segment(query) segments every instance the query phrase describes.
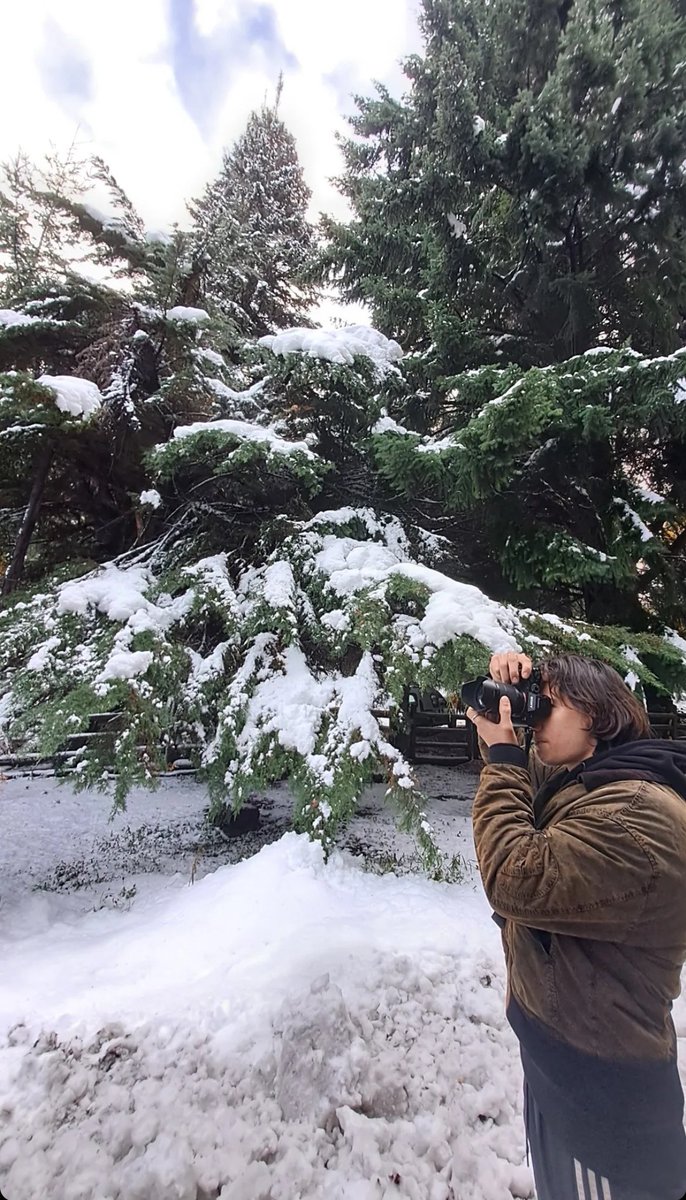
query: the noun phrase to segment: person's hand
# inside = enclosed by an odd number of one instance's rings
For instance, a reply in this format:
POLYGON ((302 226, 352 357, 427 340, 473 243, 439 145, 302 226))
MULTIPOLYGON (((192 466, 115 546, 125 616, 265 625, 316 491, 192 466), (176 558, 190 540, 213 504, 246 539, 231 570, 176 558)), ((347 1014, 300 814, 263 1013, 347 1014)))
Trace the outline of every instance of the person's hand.
POLYGON ((530 678, 533 668, 532 660, 526 655, 516 652, 510 652, 493 655, 489 664, 489 675, 495 681, 510 684, 518 684, 522 679, 530 678))
POLYGON ((500 699, 499 712, 499 719, 497 723, 485 713, 478 713, 470 706, 466 711, 466 715, 475 725, 479 736, 487 746, 506 743, 506 744, 519 745, 518 738, 511 719, 511 705, 508 698, 504 697, 500 699))

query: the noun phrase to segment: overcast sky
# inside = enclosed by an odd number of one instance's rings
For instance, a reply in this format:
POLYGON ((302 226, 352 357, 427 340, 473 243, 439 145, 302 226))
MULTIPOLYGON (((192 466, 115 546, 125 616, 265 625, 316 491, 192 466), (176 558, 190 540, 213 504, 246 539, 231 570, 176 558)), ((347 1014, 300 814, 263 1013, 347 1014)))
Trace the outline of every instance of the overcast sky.
POLYGON ((285 84, 280 112, 296 137, 306 176, 314 193, 313 208, 343 214, 342 202, 327 180, 341 168, 334 132, 345 127, 342 116, 353 109, 350 92, 371 93, 373 79, 380 79, 400 95, 407 84, 397 62, 421 45, 417 24, 418 0, 115 0, 18 0, 2 12, 3 61, 0 76, 0 160, 11 156, 20 146, 35 157, 51 143, 66 150, 76 134, 81 150, 102 155, 151 228, 184 220, 186 198, 199 193, 219 166, 222 147, 231 143, 244 127, 249 111, 274 95, 280 69, 284 70, 285 84))

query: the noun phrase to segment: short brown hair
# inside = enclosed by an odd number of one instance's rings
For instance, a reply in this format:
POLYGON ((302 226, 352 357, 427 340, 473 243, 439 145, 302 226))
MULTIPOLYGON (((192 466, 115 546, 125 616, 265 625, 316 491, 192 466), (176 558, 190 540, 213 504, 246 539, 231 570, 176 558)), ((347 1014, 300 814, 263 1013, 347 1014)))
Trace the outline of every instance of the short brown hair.
POLYGON ((552 690, 572 706, 588 715, 591 722, 589 732, 603 742, 616 744, 636 739, 652 737, 652 733, 647 712, 616 670, 599 660, 572 654, 563 654, 545 660, 541 665, 542 678, 552 690))

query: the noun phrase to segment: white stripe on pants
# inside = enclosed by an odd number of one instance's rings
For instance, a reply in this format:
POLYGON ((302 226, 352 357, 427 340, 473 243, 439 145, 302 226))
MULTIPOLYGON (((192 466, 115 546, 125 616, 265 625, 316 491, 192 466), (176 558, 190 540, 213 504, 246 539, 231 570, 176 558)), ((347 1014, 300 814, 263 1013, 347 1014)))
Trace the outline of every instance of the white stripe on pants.
POLYGON ((612 1200, 609 1181, 604 1177, 597 1179, 596 1173, 585 1167, 575 1158, 574 1163, 577 1191, 577 1200, 612 1200), (597 1187, 600 1183, 600 1193, 597 1187))

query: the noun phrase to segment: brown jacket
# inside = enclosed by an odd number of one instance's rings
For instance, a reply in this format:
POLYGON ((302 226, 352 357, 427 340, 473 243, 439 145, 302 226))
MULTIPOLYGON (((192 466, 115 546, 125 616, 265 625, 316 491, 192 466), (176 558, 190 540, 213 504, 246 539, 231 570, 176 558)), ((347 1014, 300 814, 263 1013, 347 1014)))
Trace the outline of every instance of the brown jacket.
POLYGON ((533 795, 549 771, 533 756, 529 767, 507 763, 485 765, 473 808, 474 839, 483 885, 494 912, 504 919, 503 939, 510 990, 521 1009, 578 1050, 607 1059, 664 1060, 675 1056, 675 1036, 670 1015, 671 1001, 679 994, 681 969, 686 958, 686 800, 669 786, 642 778, 616 781, 589 789, 577 778, 549 798, 537 828, 533 813, 533 795))

